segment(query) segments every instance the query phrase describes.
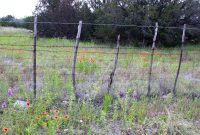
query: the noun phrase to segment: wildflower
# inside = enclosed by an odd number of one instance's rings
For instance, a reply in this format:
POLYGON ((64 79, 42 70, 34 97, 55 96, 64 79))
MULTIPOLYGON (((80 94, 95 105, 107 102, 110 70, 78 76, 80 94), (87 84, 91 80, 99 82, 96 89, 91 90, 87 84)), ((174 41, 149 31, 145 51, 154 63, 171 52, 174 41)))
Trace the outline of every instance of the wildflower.
POLYGON ((61 117, 57 116, 53 116, 53 119, 59 119, 61 117))
POLYGON ((10 128, 3 128, 2 130, 6 135, 8 133, 9 129, 10 128))
POLYGON ((30 101, 28 99, 26 103, 27 108, 30 108, 30 101))
POLYGON ((134 93, 132 95, 133 99, 136 100, 140 100, 141 96, 141 95, 138 91, 134 91, 134 93))
POLYGON ((64 117, 65 120, 68 120, 69 118, 68 114, 67 116, 66 114, 64 117))
POLYGON ((7 108, 7 104, 5 100, 2 104, 2 108, 7 108))
POLYGON ((12 97, 14 95, 14 91, 13 88, 9 88, 7 92, 7 95, 8 97, 12 97))
POLYGON ((83 123, 83 120, 78 121, 81 123, 83 123))
POLYGON ((120 98, 124 98, 126 95, 126 93, 122 91, 120 91, 119 94, 120 98))
POLYGON ((42 112, 42 115, 47 115, 47 112, 42 112))
POLYGON ((59 113, 59 110, 55 110, 55 113, 59 113))
POLYGON ((41 116, 39 116, 35 119, 40 120, 41 118, 41 116))

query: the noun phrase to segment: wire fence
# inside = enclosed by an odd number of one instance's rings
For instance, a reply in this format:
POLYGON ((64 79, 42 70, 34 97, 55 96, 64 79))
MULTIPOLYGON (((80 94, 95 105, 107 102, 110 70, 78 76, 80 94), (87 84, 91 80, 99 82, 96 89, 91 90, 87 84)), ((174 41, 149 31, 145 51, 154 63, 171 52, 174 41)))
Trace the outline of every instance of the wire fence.
MULTIPOLYGON (((147 92, 147 96, 151 96, 152 91, 159 91, 164 88, 165 93, 173 92, 174 98, 177 94, 177 82, 181 74, 180 84, 185 82, 183 81, 190 81, 196 89, 200 86, 196 83, 200 81, 198 77, 194 78, 189 76, 200 73, 198 58, 200 54, 198 49, 188 50, 184 48, 185 40, 185 30, 200 30, 199 28, 185 27, 173 27, 151 26, 128 25, 118 24, 105 24, 83 23, 82 22, 76 23, 46 22, 37 22, 37 18, 35 18, 35 22, 24 22, 27 23, 34 24, 34 35, 19 36, 15 35, 0 35, 0 72, 3 77, 4 83, 6 80, 10 87, 15 87, 16 83, 24 84, 25 89, 29 89, 34 92, 34 97, 36 97, 36 92, 46 87, 45 85, 53 83, 47 87, 53 87, 57 88, 59 83, 61 89, 68 83, 72 84, 75 93, 82 89, 94 89, 93 85, 97 83, 98 87, 104 87, 99 89, 104 89, 109 91, 118 89, 118 91, 131 88, 138 91, 147 92), (116 47, 101 46, 80 46, 79 44, 81 33, 82 25, 97 25, 106 26, 129 27, 148 27, 155 28, 155 30, 152 48, 126 47, 120 47, 120 36, 118 36, 117 45, 116 47), (37 35, 37 24, 49 24, 72 25, 78 25, 78 31, 75 45, 58 45, 55 43, 51 44, 38 42, 37 35), (156 48, 156 37, 160 28, 173 29, 183 29, 182 44, 181 48, 156 48), (30 39, 29 42, 18 41, 13 38, 26 38, 30 39), (11 42, 4 41, 3 38, 9 38, 11 42), (179 71, 182 66, 183 71, 179 71), (58 80, 62 80, 61 84, 58 80), (30 42, 34 39, 34 42, 30 42)), ((186 86, 184 83, 180 85, 186 86)))
MULTIPOLYGON (((142 25, 128 24, 124 24, 108 23, 82 23, 82 25, 86 25, 101 26, 108 26, 123 27, 130 27, 145 28, 155 28, 155 26, 151 25, 142 25)), ((46 22, 38 21, 37 24, 47 24, 62 25, 77 25, 80 23, 74 22, 46 22)), ((160 26, 157 28, 162 29, 183 29, 183 27, 179 26, 160 26)), ((27 24, 34 24, 34 22, 23 22, 7 21, 0 21, 0 23, 12 23, 27 24)), ((198 30, 199 32, 200 28, 196 27, 187 27, 187 30, 198 30)))

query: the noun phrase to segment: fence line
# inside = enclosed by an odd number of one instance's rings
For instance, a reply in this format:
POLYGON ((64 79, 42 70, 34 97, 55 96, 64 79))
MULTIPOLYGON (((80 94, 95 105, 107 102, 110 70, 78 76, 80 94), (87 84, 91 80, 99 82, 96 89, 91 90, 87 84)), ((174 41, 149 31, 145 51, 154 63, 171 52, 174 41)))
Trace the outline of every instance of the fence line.
MULTIPOLYGON (((84 53, 82 54, 93 53, 106 54, 110 54, 112 55, 116 53, 112 52, 98 51, 97 51, 80 51, 77 53, 84 53)), ((1 48, 0 46, 0 50, 17 51, 24 51, 31 52, 34 50, 26 49, 21 49, 15 48, 17 49, 13 48, 1 48)), ((43 50, 39 49, 41 50, 37 50, 37 52, 54 52, 67 53, 65 52, 71 53, 75 53, 72 51, 66 50, 62 51, 64 50, 60 51, 48 50, 43 50)), ((145 54, 142 54, 142 52, 119 52, 119 54, 133 54, 131 55, 137 54, 146 55, 150 55, 151 53, 146 51, 145 54)), ((180 53, 169 53, 171 54, 167 53, 155 53, 155 55, 162 56, 174 56, 178 55, 179 57, 180 53)), ((194 54, 200 54, 198 53, 191 53, 194 54)), ((187 54, 186 52, 185 56, 187 54)), ((37 47, 39 47, 38 45, 37 47)))
MULTIPOLYGON (((14 74, 18 75, 19 73, 23 75, 27 73, 23 73, 23 71, 18 73, 10 72, 3 72, 1 73, 10 74, 14 74)), ((86 75, 86 76, 89 74, 85 73, 80 73, 78 74, 74 74, 76 75, 80 75, 81 76, 86 75)), ((40 71, 42 72, 37 72, 37 75, 43 75, 46 73, 44 72, 40 71)), ((157 79, 161 78, 166 79, 163 77, 159 77, 153 76, 153 79, 157 79)), ((69 75, 73 76, 73 74, 71 73, 65 73, 65 75, 69 75)), ((162 74, 158 73, 154 73, 154 74, 151 75, 162 75, 162 74)), ((96 75, 104 73, 106 72, 99 72, 101 73, 94 74, 92 75, 96 75)), ((33 66, 24 66, 27 68, 31 68, 32 69, 31 67, 33 66)), ((135 73, 131 73, 128 75, 135 75, 135 73)), ((108 83, 110 79, 109 76, 108 74, 108 76, 108 83)), ((147 79, 142 78, 142 80, 146 80, 149 81, 147 79)), ((101 80, 99 79, 93 79, 96 80, 101 80)), ((136 80, 138 79, 133 79, 136 80)), ((31 73, 33 73, 32 71, 31 73)), ((165 75, 164 73, 163 76, 164 75, 165 75)), ((33 80, 32 78, 31 80, 33 80)), ((113 80, 115 80, 114 78, 113 80)), ((120 80, 119 78, 118 80, 120 80)))
POLYGON ((0 35, 0 38, 2 38, 6 37, 7 39, 7 37, 12 38, 34 38, 31 36, 15 36, 11 35, 13 36, 9 35, 4 36, 0 35))
MULTIPOLYGON (((153 73, 153 69, 154 57, 157 56, 165 56, 169 57, 174 56, 180 56, 180 58, 177 72, 176 76, 173 90, 172 91, 175 98, 176 94, 176 86, 178 79, 179 74, 180 72, 181 64, 183 61, 183 57, 184 53, 183 50, 187 50, 183 48, 185 43, 185 34, 186 30, 193 29, 197 30, 196 28, 186 27, 186 25, 185 24, 183 28, 181 27, 168 27, 158 26, 157 22, 155 26, 145 26, 133 25, 111 24, 102 24, 88 23, 84 23, 81 21, 78 23, 69 23, 47 22, 37 22, 37 17, 35 17, 34 22, 29 22, 34 24, 34 33, 33 37, 29 36, 1 36, 0 34, 0 38, 9 37, 9 38, 14 37, 20 38, 21 37, 26 37, 35 39, 33 44, 17 44, 11 43, 13 44, 0 43, 0 46, 18 47, 22 46, 25 47, 33 47, 32 49, 6 48, 2 48, 0 47, 0 51, 17 51, 30 52, 34 53, 32 58, 27 58, 28 59, 32 59, 33 61, 33 79, 32 77, 33 84, 34 98, 36 98, 37 75, 44 74, 44 73, 37 72, 37 68, 47 67, 51 67, 55 69, 58 66, 52 67, 57 63, 53 63, 55 64, 50 66, 49 65, 41 66, 37 65, 37 60, 36 56, 37 56, 36 52, 45 52, 66 53, 66 52, 74 54, 72 67, 70 66, 65 66, 69 64, 63 65, 59 67, 62 67, 66 68, 68 67, 72 68, 72 73, 65 73, 65 75, 71 75, 72 77, 73 87, 75 94, 77 89, 76 86, 76 74, 77 76, 76 71, 79 67, 76 66, 78 58, 78 53, 87 54, 92 54, 96 53, 103 54, 108 54, 115 55, 114 65, 113 70, 112 70, 108 79, 109 80, 108 85, 108 92, 109 92, 111 88, 114 81, 122 81, 119 79, 114 79, 114 76, 117 69, 117 67, 119 60, 127 60, 125 59, 121 59, 119 58, 120 54, 129 54, 133 55, 135 54, 139 54, 142 56, 150 56, 150 62, 149 73, 148 71, 149 76, 148 80, 144 79, 135 79, 131 81, 140 80, 147 81, 148 85, 146 86, 148 87, 147 92, 147 96, 150 97, 151 92, 151 88, 152 78, 154 79, 152 80, 160 79, 164 79, 162 78, 157 78, 152 75, 162 74, 160 73, 153 73), (89 25, 108 26, 131 27, 148 27, 155 28, 155 29, 151 51, 152 52, 148 52, 145 48, 141 48, 145 50, 144 51, 138 52, 119 52, 120 49, 124 49, 128 50, 133 49, 139 49, 136 47, 124 47, 124 48, 119 46, 120 36, 118 36, 117 43, 117 47, 91 46, 79 46, 79 44, 81 33, 82 25, 89 25), (75 46, 53 45, 42 45, 37 43, 37 25, 39 24, 61 24, 78 25, 78 30, 76 38, 75 46), (156 41, 158 33, 158 29, 162 29, 160 28, 179 29, 183 29, 182 42, 180 50, 180 53, 157 53, 154 51, 158 50, 162 50, 162 49, 156 48, 156 41), (79 51, 80 48, 87 49, 98 48, 115 49, 116 52, 97 51, 91 50, 93 51, 83 50, 79 51), (39 47, 50 48, 61 48, 62 50, 58 50, 38 49, 39 47), (63 47, 64 48, 74 48, 74 50, 63 50, 63 47)), ((56 59, 49 59, 50 60, 67 60, 65 59, 60 59, 54 58, 56 59)), ((131 69, 141 69, 139 68, 134 67, 132 68, 128 68, 131 69)), ((97 68, 104 68, 106 68, 105 69, 109 67, 105 67, 101 66, 97 68)), ((15 66, 13 65, 5 65, 8 66, 15 66)), ((200 54, 198 53, 191 53, 194 54, 200 54)), ((13 73, 7 73, 10 74, 15 74, 13 73)), ((184 55, 188 55, 187 53, 184 55)), ((112 61, 114 60, 110 60, 108 61, 112 61)))
MULTIPOLYGON (((64 45, 44 45, 37 43, 37 47, 52 48, 74 48, 74 45, 69 45, 71 46, 67 45, 66 46, 64 45)), ((106 46, 79 46, 79 48, 86 49, 94 49, 92 48, 96 49, 97 48, 102 49, 106 48, 104 49, 114 49, 112 50, 116 49, 116 47, 106 46)), ((35 45, 31 44, 16 44, 0 43, 0 46, 9 46, 18 47, 22 46, 31 47, 35 45)), ((125 50, 135 49, 143 51, 147 51, 148 48, 134 47, 121 47, 120 45, 119 49, 122 50, 124 49, 125 50)), ((155 50, 163 50, 165 51, 170 50, 168 51, 175 50, 181 50, 178 48, 155 48, 155 50)), ((189 49, 190 52, 190 50, 193 51, 200 51, 200 49, 194 48, 196 49, 189 49)), ((183 48, 183 50, 188 50, 185 48, 183 48)))
MULTIPOLYGON (((54 61, 63 60, 65 61, 68 60, 68 59, 61 58, 63 59, 59 58, 55 58, 57 59, 51 58, 45 58, 42 60, 50 60, 54 61)), ((178 60, 163 60, 165 61, 160 61, 158 62, 163 63, 164 62, 165 63, 178 62, 178 60)), ((26 57, 28 58, 22 57, 24 58, 20 57, 17 59, 22 60, 31 60, 34 58, 30 57, 26 57)), ((125 60, 128 62, 130 62, 134 59, 127 60, 129 61, 126 60, 128 59, 125 59, 119 58, 118 61, 125 61, 125 60)), ((100 58, 99 60, 95 60, 94 64, 95 63, 97 63, 102 61, 100 58)), ((102 60, 105 62, 111 62, 115 60, 113 60, 102 60)), ((91 63, 91 62, 88 58, 87 62, 91 63)), ((72 62, 72 60, 69 60, 69 62, 72 62)), ((1 58, 7 58, 5 57, 0 57, 1 58)), ((58 64, 60 63, 56 63, 54 64, 58 64)), ((133 69, 131 68, 129 67, 129 69, 133 69)), ((127 66, 122 67, 124 68, 127 66)), ((81 60, 78 61, 81 62, 81 60)), ((184 62, 184 60, 181 61, 184 62)), ((7 50, 10 51, 12 50, 7 50)), ((148 61, 143 61, 146 62, 148 61)), ((4 49, 3 51, 5 51, 4 49)), ((30 54, 29 52, 28 54, 30 54)), ((168 58, 170 58, 169 56, 168 58)))
MULTIPOLYGON (((131 27, 146 28, 154 28, 157 26, 149 25, 144 25, 128 24, 122 24, 106 23, 89 23, 85 22, 85 24, 83 21, 82 25, 86 25, 101 26, 108 26, 123 27, 131 27)), ((75 22, 46 22, 38 21, 37 24, 48 24, 63 25, 79 25, 79 23, 75 22)), ((157 28, 162 29, 184 29, 180 26, 160 26, 157 28)), ((12 23, 27 24, 34 24, 34 22, 24 22, 8 21, 0 21, 0 23, 12 23)), ((196 27, 187 27, 187 30, 200 30, 200 28, 196 27)))

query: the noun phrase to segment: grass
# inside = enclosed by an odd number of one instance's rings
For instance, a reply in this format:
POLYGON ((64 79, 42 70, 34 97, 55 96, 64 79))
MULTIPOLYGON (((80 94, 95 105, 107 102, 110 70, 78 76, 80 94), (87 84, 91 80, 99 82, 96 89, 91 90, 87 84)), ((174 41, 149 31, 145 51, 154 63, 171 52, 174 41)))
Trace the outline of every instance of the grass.
POLYGON ((74 102, 75 96, 73 91, 72 82, 71 71, 74 47, 62 47, 65 46, 74 46, 75 42, 72 40, 53 38, 39 38, 37 43, 37 99, 33 101, 32 60, 32 46, 19 46, 22 45, 29 45, 33 44, 33 38, 29 38, 34 34, 25 29, 5 28, 0 27, 0 36, 0 88, 1 92, 0 97, 0 104, 6 102, 6 106, 2 106, 0 110, 1 114, 0 121, 1 134, 63 134, 146 134, 200 134, 200 105, 199 98, 192 99, 190 93, 200 91, 200 60, 199 45, 193 46, 186 46, 184 53, 184 58, 177 87, 178 96, 175 102, 170 92, 172 89, 178 65, 179 55, 172 55, 180 53, 177 48, 156 50, 153 69, 152 94, 155 96, 150 100, 146 98, 150 57, 150 49, 145 49, 133 48, 127 49, 124 47, 120 47, 119 61, 116 72, 112 89, 110 94, 105 94, 108 86, 109 76, 113 68, 115 55, 115 48, 81 48, 82 46, 89 47, 95 47, 99 46, 104 47, 111 45, 96 44, 92 42, 80 42, 76 71, 77 87, 80 95, 86 99, 74 102), (25 108, 13 106, 17 100, 24 101, 31 104, 25 108), (13 90, 14 94, 8 97, 7 93, 9 88, 13 90))

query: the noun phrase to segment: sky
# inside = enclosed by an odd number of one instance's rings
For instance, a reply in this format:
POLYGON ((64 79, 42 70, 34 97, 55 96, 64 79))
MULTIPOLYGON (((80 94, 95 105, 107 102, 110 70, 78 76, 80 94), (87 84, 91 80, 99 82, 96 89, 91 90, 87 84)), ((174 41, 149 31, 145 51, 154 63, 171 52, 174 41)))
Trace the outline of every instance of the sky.
POLYGON ((12 15, 19 19, 20 18, 21 18, 32 15, 32 11, 33 12, 38 1, 39 0, 0 0, 0 17, 2 17, 8 15, 12 15))

